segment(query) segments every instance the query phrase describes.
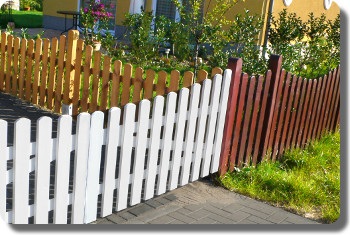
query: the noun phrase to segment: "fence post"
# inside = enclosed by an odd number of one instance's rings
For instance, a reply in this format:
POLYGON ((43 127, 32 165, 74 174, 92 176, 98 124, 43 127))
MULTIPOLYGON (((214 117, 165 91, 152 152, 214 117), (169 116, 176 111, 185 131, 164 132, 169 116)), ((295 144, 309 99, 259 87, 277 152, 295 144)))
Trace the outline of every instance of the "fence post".
POLYGON ((282 56, 276 55, 271 55, 269 62, 269 70, 271 70, 272 74, 270 83, 270 87, 268 93, 268 97, 266 105, 266 110, 264 116, 264 120, 263 127, 261 135, 260 150, 260 155, 263 160, 265 159, 268 149, 269 143, 269 139, 272 129, 271 125, 273 120, 274 112, 275 110, 278 111, 278 107, 275 107, 277 92, 280 82, 282 82, 280 76, 281 72, 282 60, 282 56))
POLYGON ((231 69, 232 71, 231 83, 230 88, 227 107, 227 111, 225 121, 224 131, 223 135, 221 153, 219 168, 219 173, 222 177, 227 171, 232 139, 233 127, 235 119, 235 115, 237 107, 237 102, 239 90, 242 71, 242 59, 238 58, 230 58, 228 62, 228 69, 231 69))
POLYGON ((66 70, 65 75, 64 89, 63 100, 62 113, 65 114, 71 114, 72 109, 71 105, 73 94, 73 90, 75 71, 76 52, 77 48, 77 42, 79 38, 79 31, 77 30, 70 30, 68 33, 68 42, 67 47, 66 62, 65 66, 66 70))

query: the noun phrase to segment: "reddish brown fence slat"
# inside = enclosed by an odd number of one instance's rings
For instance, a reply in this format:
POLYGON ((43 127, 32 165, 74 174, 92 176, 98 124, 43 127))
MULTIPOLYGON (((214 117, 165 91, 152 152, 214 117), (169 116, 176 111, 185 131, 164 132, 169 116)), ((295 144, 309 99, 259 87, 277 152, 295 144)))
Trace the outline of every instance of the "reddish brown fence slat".
POLYGON ((336 99, 338 93, 339 81, 339 76, 338 76, 340 72, 338 68, 337 71, 334 81, 334 85, 335 83, 333 90, 330 106, 329 110, 328 119, 326 126, 326 129, 329 130, 331 125, 332 118, 334 110, 336 99))
POLYGON ((327 128, 327 124, 329 117, 330 109, 331 105, 331 101, 334 91, 335 82, 337 73, 337 69, 334 69, 332 73, 331 83, 329 93, 327 98, 327 102, 325 114, 325 118, 323 124, 323 128, 322 135, 326 132, 327 128))
POLYGON ((268 99, 266 105, 266 110, 264 119, 264 123, 262 131, 262 135, 264 138, 261 143, 260 146, 261 152, 263 159, 265 159, 268 148, 269 137, 271 132, 272 124, 274 113, 275 106, 277 93, 281 76, 280 76, 282 61, 282 57, 280 56, 272 55, 270 58, 269 64, 269 68, 272 72, 270 84, 269 93, 268 99))
POLYGON ((312 138, 313 140, 318 137, 318 132, 320 129, 321 118, 321 114, 323 109, 324 101, 324 97, 326 92, 327 76, 324 76, 322 79, 321 83, 322 83, 321 93, 319 98, 319 102, 317 111, 317 115, 316 117, 314 129, 312 134, 312 138))
POLYGON ((315 95, 316 93, 317 81, 316 79, 312 81, 311 80, 308 82, 312 83, 312 86, 309 101, 309 105, 306 120, 302 137, 300 144, 300 146, 304 147, 302 146, 308 143, 307 138, 310 125, 310 123, 312 115, 314 115, 313 110, 315 95))
POLYGON ((254 139, 256 131, 256 128, 258 121, 259 106, 261 98, 264 79, 264 77, 259 75, 257 89, 255 94, 255 98, 254 105, 252 109, 252 121, 251 121, 249 137, 246 154, 246 162, 245 160, 246 165, 248 165, 253 157, 253 151, 252 153, 254 143, 254 139))
POLYGON ((282 128, 285 120, 284 119, 286 110, 286 106, 288 94, 288 92, 290 88, 290 83, 291 75, 292 74, 288 73, 285 80, 284 84, 284 88, 282 94, 282 102, 281 104, 279 117, 277 123, 277 129, 273 147, 272 152, 272 160, 275 161, 277 157, 277 154, 279 154, 278 149, 279 149, 281 134, 282 128))
POLYGON ((237 112, 235 125, 234 130, 230 156, 230 168, 229 166, 230 171, 232 171, 237 161, 237 154, 239 146, 239 143, 242 126, 241 127, 242 122, 244 109, 245 105, 246 96, 248 81, 248 76, 249 75, 245 74, 242 77, 242 81, 241 83, 239 99, 237 112))
POLYGON ((238 161, 237 165, 242 168, 242 163, 244 160, 244 155, 246 148, 248 131, 250 123, 252 105, 254 96, 256 80, 255 76, 254 78, 253 76, 250 80, 249 88, 246 106, 245 108, 243 122, 242 135, 239 146, 240 148, 238 157, 238 161))
POLYGON ((288 104, 285 112, 286 112, 285 116, 285 121, 283 125, 282 138, 281 136, 280 144, 278 152, 279 155, 283 153, 287 137, 287 134, 291 132, 291 131, 288 127, 290 123, 291 119, 292 108, 292 104, 294 97, 295 92, 296 94, 296 90, 297 76, 293 76, 292 83, 291 87, 288 93, 288 104))
POLYGON ((318 139, 323 135, 324 131, 324 125, 326 117, 326 112, 328 97, 330 92, 331 82, 333 75, 331 71, 328 75, 326 85, 326 92, 324 97, 321 115, 320 120, 320 124, 317 137, 318 137, 318 139))
POLYGON ((300 124, 302 117, 303 106, 304 104, 306 94, 306 90, 308 81, 307 79, 303 79, 302 84, 302 90, 299 99, 298 103, 298 107, 296 111, 296 121, 294 126, 292 130, 293 130, 293 136, 290 145, 291 148, 293 148, 296 146, 298 137, 300 124))
POLYGON ((220 171, 220 175, 224 175, 227 171, 230 151, 231 144, 231 140, 235 118, 239 88, 240 86, 240 81, 242 69, 242 59, 238 59, 230 58, 228 64, 228 69, 232 69, 232 75, 229 95, 228 102, 225 125, 223 135, 223 140, 222 144, 220 162, 219 167, 220 171))
POLYGON ((296 145, 296 147, 302 146, 301 145, 302 136, 305 130, 305 124, 307 116, 310 101, 310 97, 312 85, 312 81, 310 80, 308 80, 308 82, 305 99, 304 99, 302 115, 301 120, 299 127, 298 135, 296 145))
POLYGON ((322 79, 318 79, 320 80, 316 80, 317 84, 317 86, 315 90, 314 97, 314 102, 312 111, 312 115, 310 123, 310 126, 308 131, 307 140, 310 141, 311 141, 312 137, 312 134, 315 126, 315 122, 317 115, 317 111, 320 100, 319 99, 321 92, 322 83, 322 79))
POLYGON ((261 157, 260 150, 260 146, 261 140, 264 138, 261 138, 262 134, 263 127, 265 119, 266 106, 268 97, 269 95, 269 91, 271 82, 271 78, 272 74, 271 70, 268 70, 268 73, 267 71, 265 79, 264 88, 262 102, 260 106, 259 118, 259 122, 257 130, 257 135, 256 137, 254 150, 253 157, 253 163, 254 165, 257 163, 259 154, 261 157))
POLYGON ((336 117, 338 109, 338 105, 340 100, 340 66, 338 66, 337 82, 336 85, 337 90, 336 95, 336 99, 334 103, 335 103, 331 120, 330 129, 333 131, 336 125, 336 117))

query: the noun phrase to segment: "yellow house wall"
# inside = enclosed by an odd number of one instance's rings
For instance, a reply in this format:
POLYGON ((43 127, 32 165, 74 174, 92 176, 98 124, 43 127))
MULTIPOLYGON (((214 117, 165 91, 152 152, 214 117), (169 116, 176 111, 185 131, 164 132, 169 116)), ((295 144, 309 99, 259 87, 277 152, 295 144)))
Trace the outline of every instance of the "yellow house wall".
POLYGON ((324 7, 324 0, 293 0, 291 4, 287 7, 284 4, 283 0, 275 0, 274 4, 273 13, 274 16, 277 17, 279 12, 286 8, 288 12, 292 12, 297 14, 297 16, 301 17, 302 20, 306 21, 308 20, 308 16, 310 12, 313 12, 315 16, 319 16, 324 13, 325 14, 326 14, 327 19, 333 19, 340 13, 340 9, 338 5, 333 1, 332 5, 331 5, 330 9, 326 10, 324 7))
POLYGON ((47 0, 43 1, 43 15, 53 16, 60 17, 64 17, 64 15, 56 13, 58 12, 56 11, 77 11, 78 9, 78 1, 76 0, 47 0))

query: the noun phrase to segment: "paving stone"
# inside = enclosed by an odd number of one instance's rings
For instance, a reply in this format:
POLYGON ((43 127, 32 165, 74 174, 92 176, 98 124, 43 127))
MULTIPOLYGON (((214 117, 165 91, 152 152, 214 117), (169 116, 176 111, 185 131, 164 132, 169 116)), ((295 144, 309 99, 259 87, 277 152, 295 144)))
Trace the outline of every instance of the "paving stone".
POLYGON ((177 198, 174 194, 170 194, 163 197, 169 200, 169 201, 173 201, 177 199, 177 198))
POLYGON ((238 224, 257 224, 251 221, 246 218, 242 220, 237 223, 238 224))
POLYGON ((136 216, 127 211, 123 213, 120 213, 120 216, 124 218, 125 220, 129 220, 135 218, 136 216))
POLYGON ((117 214, 113 214, 107 217, 107 219, 108 219, 114 223, 119 224, 126 222, 126 220, 122 217, 117 214))
POLYGON ((233 220, 229 219, 225 217, 220 216, 220 215, 215 214, 211 214, 209 215, 208 216, 208 217, 216 221, 221 224, 233 224, 236 222, 233 220))
POLYGON ((195 211, 200 209, 204 206, 203 205, 195 204, 191 204, 184 207, 184 208, 191 211, 195 211))
POLYGON ((126 222, 125 224, 144 224, 146 223, 142 221, 137 219, 137 218, 133 219, 132 219, 126 222))
POLYGON ((247 219, 255 223, 260 224, 273 224, 272 222, 258 217, 253 215, 251 217, 250 215, 247 219))
POLYGON ((233 221, 239 222, 245 219, 251 215, 251 214, 241 211, 235 211, 237 212, 230 214, 232 215, 227 218, 234 220, 233 221))
POLYGON ((145 202, 145 203, 150 206, 154 208, 158 208, 164 205, 159 202, 152 199, 145 202))
POLYGON ((229 213, 233 213, 241 209, 242 208, 244 207, 240 204, 238 203, 231 203, 233 204, 229 204, 228 206, 222 208, 223 210, 229 212, 229 213))
POLYGON ((176 205, 169 205, 153 210, 141 215, 142 216, 136 217, 140 220, 145 221, 143 222, 148 222, 157 218, 164 216, 181 208, 180 206, 176 205))
POLYGON ((129 210, 127 211, 135 215, 136 216, 138 216, 150 210, 154 210, 152 209, 154 208, 146 204, 140 204, 142 205, 132 208, 129 210))
POLYGON ((187 216, 175 211, 175 212, 170 213, 168 214, 169 216, 179 220, 186 223, 191 223, 195 221, 196 220, 192 218, 188 216, 187 216))
POLYGON ((216 223, 216 221, 208 217, 205 217, 192 223, 190 224, 212 224, 216 223))
POLYGON ((289 214, 286 212, 282 213, 284 212, 277 212, 275 213, 265 219, 268 220, 274 223, 280 223, 286 219, 288 218, 289 214))
POLYGON ((114 223, 105 218, 101 219, 100 218, 97 222, 96 220, 96 224, 114 224, 114 223))
POLYGON ((165 215, 166 216, 162 216, 151 221, 148 222, 151 224, 167 224, 174 220, 175 219, 169 216, 165 215))
POLYGON ((184 208, 180 208, 182 209, 177 210, 177 212, 187 215, 193 212, 189 210, 184 208))
POLYGON ((317 222, 304 218, 303 217, 290 215, 285 221, 295 224, 318 224, 317 222))
POLYGON ((259 202, 251 200, 251 202, 249 203, 244 203, 244 206, 248 207, 255 210, 259 211, 266 214, 271 214, 275 213, 276 209, 278 209, 278 208, 271 206, 262 202, 259 202))
POLYGON ((168 204, 170 201, 167 199, 163 197, 158 197, 160 198, 155 198, 154 200, 162 204, 163 205, 168 204))
POLYGON ((168 224, 186 224, 186 223, 179 220, 176 220, 176 219, 172 221, 168 224))
POLYGON ((220 215, 227 218, 231 218, 232 214, 223 210, 217 208, 210 205, 206 205, 205 204, 204 209, 210 212, 215 214, 220 215))
POLYGON ((250 208, 246 207, 242 207, 244 208, 240 209, 240 211, 248 213, 252 215, 254 215, 261 218, 265 218, 264 219, 268 217, 269 215, 270 217, 270 214, 264 213, 260 211, 250 208))
POLYGON ((189 214, 186 215, 190 217, 191 217, 197 220, 201 219, 202 218, 206 217, 210 214, 211 214, 210 212, 202 208, 203 209, 197 210, 199 211, 192 212, 189 214))

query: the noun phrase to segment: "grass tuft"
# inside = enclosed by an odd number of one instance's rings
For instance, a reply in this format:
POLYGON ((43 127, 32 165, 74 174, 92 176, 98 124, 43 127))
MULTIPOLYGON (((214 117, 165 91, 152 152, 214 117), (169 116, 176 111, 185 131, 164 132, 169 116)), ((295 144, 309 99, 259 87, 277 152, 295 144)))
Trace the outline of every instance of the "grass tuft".
POLYGON ((293 212, 311 219, 317 220, 324 223, 333 223, 339 218, 340 212, 340 134, 338 130, 335 134, 327 134, 321 140, 313 142, 307 146, 304 150, 298 149, 287 151, 282 158, 274 163, 265 161, 260 164, 256 167, 246 167, 227 174, 219 179, 222 185, 230 190, 258 199, 264 200, 269 202, 276 206, 283 207, 293 212))

